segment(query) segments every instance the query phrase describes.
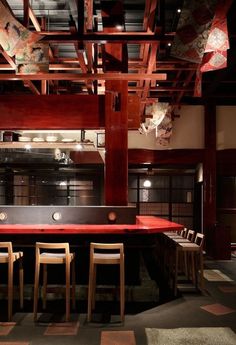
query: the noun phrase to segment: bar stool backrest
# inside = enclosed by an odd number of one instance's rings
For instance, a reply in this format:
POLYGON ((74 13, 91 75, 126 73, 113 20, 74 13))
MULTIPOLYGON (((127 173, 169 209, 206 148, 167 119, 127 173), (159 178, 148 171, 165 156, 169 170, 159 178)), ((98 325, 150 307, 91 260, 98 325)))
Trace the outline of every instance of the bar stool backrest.
POLYGON ((205 235, 201 233, 197 233, 195 238, 194 243, 198 244, 200 247, 202 251, 203 249, 205 235))
POLYGON ((36 242, 35 252, 36 256, 36 261, 39 260, 39 262, 48 261, 44 263, 48 263, 55 263, 55 258, 59 250, 64 253, 65 257, 65 261, 68 265, 70 262, 70 252, 69 243, 48 243, 36 242), (54 251, 55 255, 55 257, 51 256, 51 260, 50 261, 50 256, 45 257, 47 258, 41 256, 41 250, 45 250, 46 252, 50 251, 51 255, 52 250, 54 251))
POLYGON ((182 231, 182 234, 181 234, 183 238, 187 238, 188 229, 186 228, 185 227, 182 231))
MULTIPOLYGON (((115 252, 118 253, 121 260, 125 259, 124 258, 124 247, 123 243, 97 243, 91 242, 90 245, 90 260, 94 261, 94 254, 99 253, 103 253, 105 256, 107 252, 113 253, 115 252)), ((111 256, 111 260, 112 262, 112 258, 111 256)))
POLYGON ((188 230, 187 239, 192 242, 194 242, 195 232, 194 230, 188 230))
MULTIPOLYGON (((0 263, 1 261, 1 255, 2 257, 3 259, 3 254, 2 256, 1 253, 6 253, 7 251, 8 257, 9 262, 11 259, 13 262, 13 255, 12 242, 0 242, 0 248, 2 249, 6 249, 3 251, 1 249, 0 253, 0 263)), ((4 257, 5 259, 5 254, 4 257)))

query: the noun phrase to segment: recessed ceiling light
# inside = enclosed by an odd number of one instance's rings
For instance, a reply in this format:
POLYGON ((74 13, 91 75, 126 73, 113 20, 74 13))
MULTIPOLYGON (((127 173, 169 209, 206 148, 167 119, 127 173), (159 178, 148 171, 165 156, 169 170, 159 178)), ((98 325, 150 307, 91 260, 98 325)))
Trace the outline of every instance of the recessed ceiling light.
POLYGON ((181 13, 181 9, 179 7, 177 10, 178 13, 181 13))
POLYGON ((168 45, 170 47, 172 45, 171 42, 168 42, 167 46, 168 45))

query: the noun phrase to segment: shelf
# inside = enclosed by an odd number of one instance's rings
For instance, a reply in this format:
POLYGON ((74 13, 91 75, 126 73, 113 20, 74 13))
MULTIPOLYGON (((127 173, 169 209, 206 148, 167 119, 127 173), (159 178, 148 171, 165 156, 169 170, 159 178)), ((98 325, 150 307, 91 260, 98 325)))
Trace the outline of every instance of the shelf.
POLYGON ((55 148, 67 149, 78 150, 76 146, 78 145, 82 145, 82 150, 96 150, 96 149, 93 143, 76 142, 59 142, 61 141, 53 142, 46 142, 48 141, 41 142, 37 142, 30 141, 26 142, 0 142, 0 149, 26 149, 25 145, 30 145, 32 149, 57 149, 55 148))

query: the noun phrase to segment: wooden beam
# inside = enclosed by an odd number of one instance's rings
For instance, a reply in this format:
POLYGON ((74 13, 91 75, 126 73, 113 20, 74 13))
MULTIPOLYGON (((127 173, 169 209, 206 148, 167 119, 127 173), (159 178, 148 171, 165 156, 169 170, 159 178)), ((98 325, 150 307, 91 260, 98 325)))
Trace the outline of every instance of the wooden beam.
POLYGON ((23 23, 26 28, 28 28, 29 24, 29 0, 24 0, 23 2, 24 18, 23 23))
POLYGON ((47 80, 42 80, 41 83, 41 93, 42 95, 46 95, 47 93, 47 80))
POLYGON ((184 149, 162 150, 158 150, 136 149, 128 149, 128 163, 136 165, 137 164, 158 164, 163 165, 170 164, 177 165, 181 164, 188 165, 196 165, 199 163, 203 162, 204 158, 204 149, 184 149))
POLYGON ((106 73, 100 74, 80 73, 46 73, 42 74, 26 75, 4 74, 0 74, 0 80, 126 80, 130 81, 141 80, 143 79, 161 81, 167 79, 167 75, 164 73, 149 74, 125 73, 106 73))
POLYGON ((0 129, 11 130, 44 129, 85 129, 83 128, 92 129, 104 128, 105 123, 104 116, 105 96, 89 95, 44 95, 40 96, 30 95, 19 96, 5 95, 0 97, 0 115, 1 113, 0 129))
MULTIPOLYGON (((27 81, 29 87, 34 91, 35 95, 0 95, 0 113, 1 117, 0 126, 0 130, 39 129, 82 129, 86 128, 97 129, 105 128, 105 95, 43 95, 39 96, 40 92, 31 81, 27 81)), ((128 125, 130 129, 137 129, 139 126, 139 100, 136 95, 129 95, 127 108, 128 120, 128 125)))
POLYGON ((41 26, 32 9, 30 5, 28 6, 29 16, 29 17, 33 24, 37 32, 41 32, 41 26))
POLYGON ((41 31, 40 34, 43 35, 42 41, 46 41, 50 43, 55 43, 60 42, 66 44, 76 43, 80 42, 88 42, 95 43, 99 42, 103 44, 108 43, 117 43, 126 44, 131 43, 135 44, 144 43, 152 43, 157 41, 162 42, 169 42, 174 39, 172 35, 164 34, 158 35, 160 34, 141 32, 126 32, 104 33, 97 32, 89 33, 84 33, 83 35, 75 34, 70 34, 70 32, 66 32, 58 34, 56 33, 41 31))
POLYGON ((0 45, 0 51, 1 53, 12 68, 13 69, 15 70, 16 69, 16 65, 14 59, 7 54, 0 45))
POLYGON ((31 90, 33 94, 38 95, 40 95, 40 91, 38 89, 31 80, 24 80, 23 82, 25 87, 27 87, 31 90))

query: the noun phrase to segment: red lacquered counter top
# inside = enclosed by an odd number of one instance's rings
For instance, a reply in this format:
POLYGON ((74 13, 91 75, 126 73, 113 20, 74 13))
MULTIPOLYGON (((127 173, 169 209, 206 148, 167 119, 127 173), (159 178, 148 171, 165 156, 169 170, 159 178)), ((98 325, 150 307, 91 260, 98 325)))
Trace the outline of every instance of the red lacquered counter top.
POLYGON ((179 230, 183 229, 183 225, 178 224, 164 219, 152 216, 136 216, 136 224, 0 224, 0 234, 133 234, 152 234, 167 231, 172 231, 179 230))

